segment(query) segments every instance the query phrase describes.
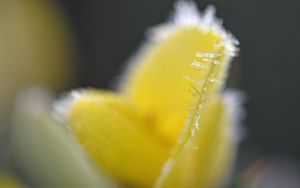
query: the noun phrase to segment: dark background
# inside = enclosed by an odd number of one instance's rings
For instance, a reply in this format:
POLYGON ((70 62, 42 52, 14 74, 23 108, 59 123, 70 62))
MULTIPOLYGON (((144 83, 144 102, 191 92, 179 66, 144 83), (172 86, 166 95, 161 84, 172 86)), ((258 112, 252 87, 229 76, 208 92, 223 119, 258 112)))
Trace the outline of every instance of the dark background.
MULTIPOLYGON (((245 139, 241 146, 241 151, 247 151, 252 150, 263 156, 285 155, 300 159, 300 116, 299 112, 300 92, 300 51, 300 26, 299 22, 300 16, 300 0, 209 0, 197 1, 198 7, 202 10, 209 4, 215 5, 217 9, 217 16, 223 19, 226 29, 230 30, 240 41, 240 53, 235 62, 234 68, 235 81, 231 84, 246 92, 248 97, 246 104, 247 117, 244 123, 247 131, 245 139)), ((84 87, 89 86, 107 88, 111 82, 121 71, 124 63, 135 51, 144 39, 144 30, 167 19, 172 9, 174 1, 168 0, 111 0, 107 1, 77 0, 57 0, 62 7, 74 31, 74 35, 78 44, 77 73, 75 87, 84 87)))

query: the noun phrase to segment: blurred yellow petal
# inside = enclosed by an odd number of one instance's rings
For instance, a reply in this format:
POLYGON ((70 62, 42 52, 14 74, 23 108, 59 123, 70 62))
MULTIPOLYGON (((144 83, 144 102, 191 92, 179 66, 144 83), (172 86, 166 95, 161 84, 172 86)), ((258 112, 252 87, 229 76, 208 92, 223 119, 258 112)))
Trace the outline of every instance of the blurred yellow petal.
MULTIPOLYGON (((144 187, 151 186, 159 174, 163 164, 166 160, 168 155, 167 151, 158 140, 148 129, 143 123, 141 116, 125 97, 110 92, 92 91, 73 92, 73 101, 67 109, 69 109, 67 117, 67 121, 80 143, 84 148, 96 162, 100 169, 104 170, 114 177, 126 183, 144 187)), ((71 99, 64 99, 67 101, 71 99)))
POLYGON ((235 141, 233 137, 234 130, 228 112, 228 106, 226 106, 223 99, 219 96, 213 96, 210 100, 203 108, 199 109, 202 113, 193 113, 190 118, 181 137, 181 141, 175 148, 175 153, 166 164, 162 173, 156 185, 157 188, 179 188, 183 187, 196 188, 214 188, 222 186, 230 173, 230 167, 235 154, 235 141))
POLYGON ((213 11, 211 8, 202 16, 198 15, 194 5, 186 3, 179 3, 176 10, 173 22, 155 28, 153 36, 148 43, 134 59, 129 68, 125 77, 126 81, 122 82, 122 89, 128 97, 129 96, 142 112, 146 119, 151 122, 154 130, 169 144, 174 144, 181 130, 185 120, 188 116, 189 109, 188 104, 194 104, 194 97, 190 89, 195 88, 202 87, 204 82, 208 79, 212 82, 216 82, 213 91, 221 87, 231 55, 235 51, 234 47, 234 43, 229 34, 226 33, 212 15, 213 11), (209 73, 214 68, 214 75, 209 73), (218 66, 213 66, 213 64, 221 64, 218 66))
POLYGON ((0 2, 0 23, 1 27, 0 34, 0 112, 0 121, 3 116, 6 120, 6 114, 13 102, 14 98, 20 91, 29 87, 39 85, 47 87, 56 91, 66 88, 70 81, 70 73, 72 73, 72 68, 71 64, 72 58, 72 49, 71 34, 67 27, 67 23, 64 21, 62 13, 58 10, 58 6, 51 0, 5 0, 0 2))
POLYGON ((3 188, 25 188, 25 185, 19 180, 15 177, 5 172, 0 172, 0 187, 3 188))
POLYGON ((51 98, 47 92, 39 89, 35 89, 26 93, 19 98, 13 118, 13 124, 11 132, 11 152, 14 165, 18 170, 34 187, 53 188, 85 187, 90 188, 106 187, 112 188, 117 186, 113 183, 99 172, 88 159, 84 152, 70 134, 68 129, 60 123, 54 120, 50 115, 50 108, 51 98))

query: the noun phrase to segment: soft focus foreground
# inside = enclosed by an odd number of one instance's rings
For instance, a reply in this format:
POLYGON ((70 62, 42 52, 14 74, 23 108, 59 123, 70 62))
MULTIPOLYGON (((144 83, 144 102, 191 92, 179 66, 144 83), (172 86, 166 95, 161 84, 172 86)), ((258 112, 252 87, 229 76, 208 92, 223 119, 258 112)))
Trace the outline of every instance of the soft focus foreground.
POLYGON ((0 73, 1 77, 0 82, 0 122, 5 121, 2 119, 7 119, 8 112, 17 93, 29 87, 36 86, 41 86, 48 87, 55 91, 65 88, 70 81, 70 76, 72 72, 71 59, 71 43, 70 36, 59 11, 51 1, 35 0, 24 1, 20 0, 8 1, 10 0, 1 1, 0 8, 1 13, 0 20, 1 29, 0 34, 0 73))
MULTIPOLYGON (((26 1, 18 0, 5 0, 0 2, 0 23, 1 27, 0 36, 0 123, 0 171, 2 171, 0 178, 0 187, 10 188, 11 187, 24 187, 26 186, 14 177, 15 170, 12 166, 12 160, 9 154, 7 139, 8 131, 11 127, 12 112, 16 97, 25 90, 32 87, 41 87, 46 88, 56 93, 66 88, 70 84, 71 76, 73 72, 72 58, 73 54, 72 39, 70 31, 61 11, 54 2, 45 0, 30 0, 26 1)), ((24 145, 20 150, 25 151, 19 156, 26 156, 30 151, 30 141, 31 137, 28 137, 23 141, 24 145)), ((22 128, 25 127, 26 131, 30 131, 30 126, 26 122, 22 122, 22 128)), ((30 113, 30 109, 25 106, 23 107, 30 113)), ((32 163, 33 168, 37 163, 32 163)), ((30 106, 36 101, 32 101, 30 106)), ((44 173, 40 170, 39 173, 44 173)))
POLYGON ((30 91, 19 98, 12 119, 11 149, 15 167, 22 176, 34 186, 43 187, 154 187, 160 188, 175 187, 195 187, 212 188, 225 186, 231 174, 232 166, 236 148, 235 134, 237 114, 231 112, 236 111, 239 98, 234 94, 223 89, 230 61, 235 54, 237 42, 229 33, 225 31, 221 24, 214 16, 214 10, 211 6, 203 14, 199 14, 194 4, 190 2, 178 2, 172 20, 152 30, 152 34, 144 46, 132 60, 129 64, 128 68, 121 81, 119 91, 111 91, 84 89, 72 92, 55 103, 53 112, 51 109, 52 99, 46 92, 39 89, 30 91))

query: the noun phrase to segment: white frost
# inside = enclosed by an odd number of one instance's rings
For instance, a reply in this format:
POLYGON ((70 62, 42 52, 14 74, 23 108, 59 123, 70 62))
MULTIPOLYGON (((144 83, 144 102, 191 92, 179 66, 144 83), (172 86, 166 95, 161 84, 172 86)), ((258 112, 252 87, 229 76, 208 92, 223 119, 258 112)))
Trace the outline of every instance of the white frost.
POLYGON ((215 17, 215 11, 216 13, 215 7, 211 5, 207 7, 205 11, 201 12, 198 10, 196 4, 192 1, 178 1, 175 5, 175 10, 171 17, 170 21, 166 23, 162 24, 157 27, 153 28, 149 31, 149 38, 155 41, 161 40, 168 36, 171 32, 181 27, 191 26, 194 27, 199 27, 199 29, 207 31, 211 31, 219 35, 223 39, 223 43, 226 51, 229 56, 234 56, 238 51, 237 45, 239 44, 238 40, 229 32, 225 30, 222 24, 222 20, 215 17))

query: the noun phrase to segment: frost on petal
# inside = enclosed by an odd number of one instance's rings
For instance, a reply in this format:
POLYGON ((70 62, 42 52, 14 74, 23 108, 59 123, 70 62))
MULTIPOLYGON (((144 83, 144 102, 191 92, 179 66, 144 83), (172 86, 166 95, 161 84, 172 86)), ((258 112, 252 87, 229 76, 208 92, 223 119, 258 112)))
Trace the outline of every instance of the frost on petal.
POLYGON ((214 17, 214 8, 209 7, 203 13, 199 13, 194 3, 183 1, 179 1, 175 6, 175 11, 172 15, 170 21, 149 30, 147 42, 130 62, 121 86, 121 92, 125 93, 142 112, 148 121, 151 122, 152 129, 170 146, 174 145, 186 119, 187 119, 189 111, 188 103, 193 104, 198 90, 207 89, 204 85, 208 79, 210 85, 214 85, 214 90, 220 90, 225 82, 230 61, 237 50, 237 43, 230 33, 225 30, 219 20, 214 17))
POLYGON ((161 40, 169 36, 170 32, 174 31, 180 27, 196 27, 202 30, 209 32, 211 31, 222 37, 222 39, 226 48, 227 53, 233 56, 238 52, 238 48, 235 46, 239 45, 239 41, 228 31, 224 29, 222 24, 222 20, 215 17, 216 10, 214 6, 210 5, 202 12, 198 11, 196 4, 192 1, 178 1, 174 6, 175 10, 170 19, 169 22, 162 24, 157 27, 151 28, 148 33, 149 40, 157 41, 161 40))
POLYGON ((107 91, 101 90, 94 90, 88 89, 78 92, 74 91, 70 93, 69 97, 64 97, 56 105, 57 112, 62 114, 64 120, 82 147, 95 162, 98 168, 120 181, 130 185, 134 185, 140 187, 147 187, 153 184, 159 174, 163 164, 168 156, 168 152, 155 135, 151 134, 138 111, 130 102, 127 98, 121 95, 107 91))
POLYGON ((171 187, 173 188, 188 187, 192 188, 203 187, 211 188, 220 187, 227 183, 229 177, 230 177, 233 162, 235 158, 237 142, 236 137, 236 129, 239 127, 233 122, 238 123, 236 119, 239 119, 239 117, 232 116, 234 111, 239 111, 240 107, 236 97, 238 95, 227 92, 224 97, 218 96, 212 96, 210 100, 199 109, 199 112, 193 111, 192 110, 190 118, 186 124, 185 129, 180 136, 181 139, 176 146, 172 157, 168 160, 163 169, 161 175, 156 183, 156 188, 166 188, 171 187))

